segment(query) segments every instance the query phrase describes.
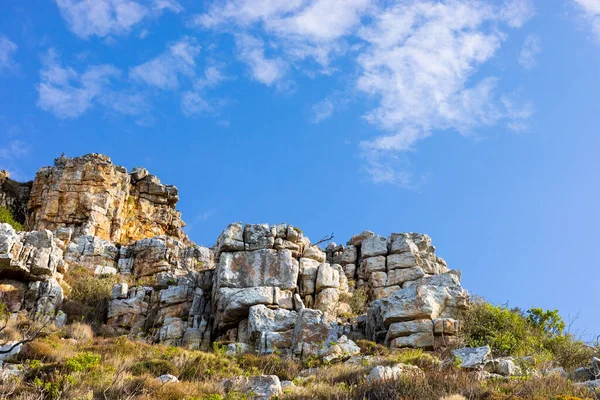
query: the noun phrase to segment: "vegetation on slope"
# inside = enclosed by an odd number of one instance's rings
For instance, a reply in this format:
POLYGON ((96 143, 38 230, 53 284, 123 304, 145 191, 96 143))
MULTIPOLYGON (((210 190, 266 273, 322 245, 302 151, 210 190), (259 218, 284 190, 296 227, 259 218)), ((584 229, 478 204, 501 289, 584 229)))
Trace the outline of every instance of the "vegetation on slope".
MULTIPOLYGON (((296 386, 285 390, 282 399, 294 400, 315 399, 388 399, 453 400, 548 399, 561 400, 598 399, 590 391, 557 374, 535 374, 507 379, 477 380, 472 373, 458 367, 441 351, 430 352, 409 349, 395 350, 364 340, 357 342, 364 357, 359 362, 320 366, 316 369, 307 369, 314 360, 305 363, 278 355, 260 356, 253 354, 230 356, 217 344, 211 353, 161 345, 152 345, 124 337, 95 337, 92 328, 85 323, 75 322, 26 344, 15 360, 20 363, 25 378, 0 386, 0 398, 24 399, 68 399, 237 400, 250 398, 245 393, 226 392, 220 384, 223 379, 243 375, 276 375, 282 380, 292 380, 296 386), (412 364, 422 369, 422 374, 407 374, 398 380, 370 383, 365 378, 374 365, 393 365, 397 363, 412 364), (155 378, 163 374, 171 374, 179 378, 179 382, 162 384, 155 378)), ((507 354, 534 355, 537 370, 558 366, 570 369, 587 364, 592 354, 597 354, 597 348, 586 345, 564 332, 565 326, 557 312, 535 309, 525 312, 478 302, 470 308, 463 331, 463 341, 471 345, 490 345, 497 355, 507 354)), ((16 323, 0 333, 0 344, 15 335, 20 327, 16 323)))
POLYGON ((572 334, 565 331, 566 325, 557 310, 544 310, 540 308, 532 308, 525 312, 517 308, 510 309, 504 306, 496 306, 477 299, 470 307, 463 324, 462 334, 464 345, 472 347, 489 345, 494 355, 501 356, 533 357, 538 364, 557 364, 569 371, 585 365, 597 351, 597 347, 588 345, 578 339, 572 334))
POLYGON ((7 223, 12 226, 15 231, 19 231, 23 230, 23 225, 15 220, 11 212, 7 208, 0 206, 0 223, 7 223))

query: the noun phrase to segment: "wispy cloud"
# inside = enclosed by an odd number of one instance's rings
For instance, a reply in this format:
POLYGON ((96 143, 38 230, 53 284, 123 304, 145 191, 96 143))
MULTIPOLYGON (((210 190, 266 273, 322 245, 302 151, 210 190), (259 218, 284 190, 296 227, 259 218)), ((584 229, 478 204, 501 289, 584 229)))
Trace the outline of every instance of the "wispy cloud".
POLYGON ((55 0, 62 16, 68 24, 71 31, 80 37, 86 39, 92 36, 105 37, 109 35, 122 35, 127 34, 137 25, 146 19, 159 17, 165 10, 177 13, 183 10, 182 6, 174 0, 133 1, 129 0, 55 0))
MULTIPOLYGON (((292 72, 310 70, 317 73, 335 73, 332 63, 341 58, 355 62, 354 79, 346 90, 369 100, 368 104, 376 104, 364 115, 364 119, 385 132, 359 145, 366 171, 373 181, 407 185, 412 175, 405 171, 402 153, 413 150, 418 141, 445 130, 453 130, 467 136, 480 127, 505 122, 509 129, 524 130, 528 113, 516 113, 513 100, 507 101, 499 90, 498 78, 491 76, 478 77, 481 67, 495 56, 507 36, 506 31, 522 26, 535 13, 532 0, 506 0, 494 3, 480 0, 419 1, 385 2, 373 0, 292 0, 286 2, 251 0, 225 0, 213 2, 206 13, 194 16, 194 25, 202 28, 228 32, 234 36, 239 59, 247 65, 254 80, 270 86, 289 79, 292 72)), ((327 97, 311 108, 311 120, 315 123, 330 117, 339 106, 334 97, 327 97)), ((532 41, 529 46, 530 62, 537 51, 532 41)))
POLYGON ((200 52, 200 47, 193 38, 185 37, 184 38, 170 45, 167 50, 153 59, 142 64, 132 68, 129 73, 130 77, 139 82, 165 90, 175 90, 179 88, 180 80, 181 76, 191 77, 195 75, 196 64, 195 59, 200 52))
POLYGON ((288 62, 296 62, 310 59, 320 65, 322 72, 327 72, 331 57, 345 52, 349 47, 343 37, 351 33, 358 27, 365 12, 374 5, 375 0, 292 0, 286 1, 236 0, 215 1, 206 13, 197 15, 193 18, 193 25, 207 29, 217 29, 235 34, 239 58, 248 64, 253 77, 260 82, 271 85, 288 71, 288 62), (261 39, 251 34, 254 27, 269 35, 269 41, 279 48, 285 57, 266 58, 264 54, 264 44, 261 39), (265 73, 261 75, 261 67, 266 67, 265 73))
POLYGON ((15 139, 13 140, 5 140, 0 148, 0 170, 8 170, 11 175, 11 178, 17 180, 25 180, 26 178, 22 173, 18 165, 19 159, 28 155, 30 151, 30 145, 22 140, 15 139))
POLYGON ((513 116, 497 94, 497 79, 492 77, 474 80, 473 76, 485 62, 493 57, 505 38, 505 34, 495 28, 495 23, 504 21, 510 25, 520 25, 530 12, 530 8, 510 2, 507 9, 496 9, 486 3, 459 1, 442 3, 424 2, 401 3, 382 11, 375 17, 372 25, 362 30, 361 37, 371 45, 357 57, 361 72, 357 82, 357 89, 379 100, 379 105, 365 115, 366 120, 393 134, 360 143, 374 181, 394 181, 404 185, 407 178, 405 174, 396 175, 391 171, 397 171, 390 154, 413 149, 416 142, 430 136, 435 132, 450 129, 465 135, 482 126, 495 124, 506 119, 509 126, 513 116), (518 14, 519 10, 527 15, 518 14))
POLYGON ((572 0, 578 8, 589 25, 596 40, 600 43, 600 0, 572 0))
POLYGON ((282 59, 277 57, 269 58, 265 55, 265 49, 264 42, 260 39, 247 34, 237 34, 235 38, 236 47, 239 59, 245 63, 249 67, 251 75, 253 79, 268 86, 270 86, 280 81, 284 78, 285 72, 288 66, 282 59))
POLYGON ((71 67, 63 65, 56 51, 51 49, 43 58, 43 67, 40 73, 40 81, 37 86, 38 92, 38 106, 42 109, 52 113, 62 119, 72 119, 80 116, 96 105, 101 106, 104 110, 126 115, 139 116, 150 109, 145 98, 139 93, 132 89, 114 88, 122 75, 121 71, 111 64, 89 65, 81 73, 71 67))
POLYGON ((218 109, 223 105, 223 101, 218 99, 208 99, 208 91, 218 86, 224 81, 231 79, 223 73, 221 69, 222 65, 211 65, 206 67, 202 75, 196 78, 191 89, 182 94, 181 107, 183 113, 187 116, 198 116, 213 115, 218 113, 218 109))
POLYGON ((43 68, 40 72, 40 82, 37 87, 39 95, 38 106, 44 110, 48 111, 63 119, 75 118, 86 112, 101 96, 107 92, 112 81, 120 76, 120 71, 113 66, 106 64, 88 66, 82 74, 69 67, 63 67, 55 51, 51 50, 45 58, 43 68))
POLYGON ((320 101, 312 105, 311 110, 310 122, 316 124, 333 116, 335 112, 346 107, 350 101, 351 94, 346 91, 339 91, 337 90, 332 93, 320 101))
POLYGON ((519 62, 522 67, 529 70, 536 66, 536 58, 541 52, 541 41, 538 35, 530 34, 526 38, 523 44, 519 57, 519 62))
POLYGON ((187 232, 190 233, 199 225, 200 225, 209 219, 216 214, 216 210, 214 209, 210 209, 195 216, 191 222, 187 224, 186 229, 187 232))
POLYGON ((17 51, 18 47, 17 45, 6 37, 0 34, 0 74, 7 70, 13 69, 15 67, 16 63, 14 59, 14 56, 17 51))
POLYGON ((18 140, 12 140, 5 144, 4 146, 0 148, 0 159, 7 160, 13 160, 20 157, 24 156, 28 154, 30 150, 30 146, 26 143, 22 141, 18 140))

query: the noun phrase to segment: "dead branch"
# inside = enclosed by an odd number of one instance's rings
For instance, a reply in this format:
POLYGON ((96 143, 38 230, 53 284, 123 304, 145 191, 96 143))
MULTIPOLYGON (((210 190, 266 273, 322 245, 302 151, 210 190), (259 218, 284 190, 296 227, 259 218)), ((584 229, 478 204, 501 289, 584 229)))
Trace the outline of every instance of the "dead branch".
POLYGON ((321 239, 317 242, 311 245, 318 245, 324 242, 327 242, 333 239, 334 238, 334 234, 333 232, 328 236, 326 236, 321 239))

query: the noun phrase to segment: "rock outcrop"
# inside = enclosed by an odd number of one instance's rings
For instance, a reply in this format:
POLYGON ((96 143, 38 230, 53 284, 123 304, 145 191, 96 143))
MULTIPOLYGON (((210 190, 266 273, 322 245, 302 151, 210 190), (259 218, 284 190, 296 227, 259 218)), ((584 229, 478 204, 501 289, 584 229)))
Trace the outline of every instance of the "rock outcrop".
POLYGON ((125 168, 113 164, 108 156, 97 154, 89 154, 81 157, 71 158, 62 157, 55 160, 55 166, 42 168, 38 171, 32 186, 29 201, 27 218, 29 227, 34 230, 65 228, 72 228, 77 235, 89 235, 114 242, 129 244, 136 240, 164 235, 184 240, 188 239, 181 229, 184 225, 175 206, 179 199, 177 187, 162 184, 158 178, 142 168, 136 168, 129 174, 125 168))
POLYGON ((34 318, 39 318, 45 316, 55 316, 59 311, 63 298, 63 291, 57 279, 64 272, 63 245, 49 230, 17 233, 9 224, 0 224, 0 298, 6 305, 9 312, 14 313, 21 311, 26 311, 34 318))
MULTIPOLYGON (((360 352, 353 340, 365 338, 395 347, 431 348, 448 344, 457 333, 470 296, 460 285, 460 272, 448 270, 444 260, 438 257, 427 234, 397 233, 385 238, 366 231, 352 237, 346 245, 328 244, 326 249, 313 245, 300 229, 285 223, 273 225, 233 223, 224 230, 211 248, 194 245, 181 230, 184 224, 175 208, 178 198, 177 187, 165 185, 143 168, 137 168, 129 173, 102 155, 92 154, 80 157, 56 159, 55 166, 40 169, 28 196, 26 219, 31 231, 16 233, 8 224, 0 225, 0 291, 11 312, 28 312, 32 315, 58 315, 64 294, 59 284, 73 266, 83 267, 98 275, 114 274, 121 282, 113 287, 105 324, 107 329, 156 342, 206 349, 215 341, 231 344, 229 352, 257 351, 262 354, 281 352, 299 357, 317 357, 329 362, 342 361, 360 352), (358 289, 367 296, 367 312, 359 316, 349 305, 358 289)), ((4 193, 0 199, 11 197, 4 193)))

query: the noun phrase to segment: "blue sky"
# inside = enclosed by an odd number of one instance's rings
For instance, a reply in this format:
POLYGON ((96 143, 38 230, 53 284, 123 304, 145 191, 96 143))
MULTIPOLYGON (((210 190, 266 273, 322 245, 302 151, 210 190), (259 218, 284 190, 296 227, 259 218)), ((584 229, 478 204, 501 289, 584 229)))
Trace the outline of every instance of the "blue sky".
POLYGON ((33 179, 36 170, 64 152, 71 157, 95 151, 110 155, 115 163, 131 168, 140 164, 180 190, 180 207, 193 240, 210 246, 229 222, 288 222, 302 228, 314 241, 334 231, 338 243, 367 228, 382 235, 402 231, 427 232, 451 268, 462 269, 464 286, 491 301, 522 307, 558 308, 587 339, 600 333, 597 298, 600 270, 596 255, 600 239, 599 182, 600 116, 600 0, 507 1, 263 0, 176 1, 172 0, 65 0, 28 2, 5 0, 0 5, 0 165, 21 180, 33 179))

